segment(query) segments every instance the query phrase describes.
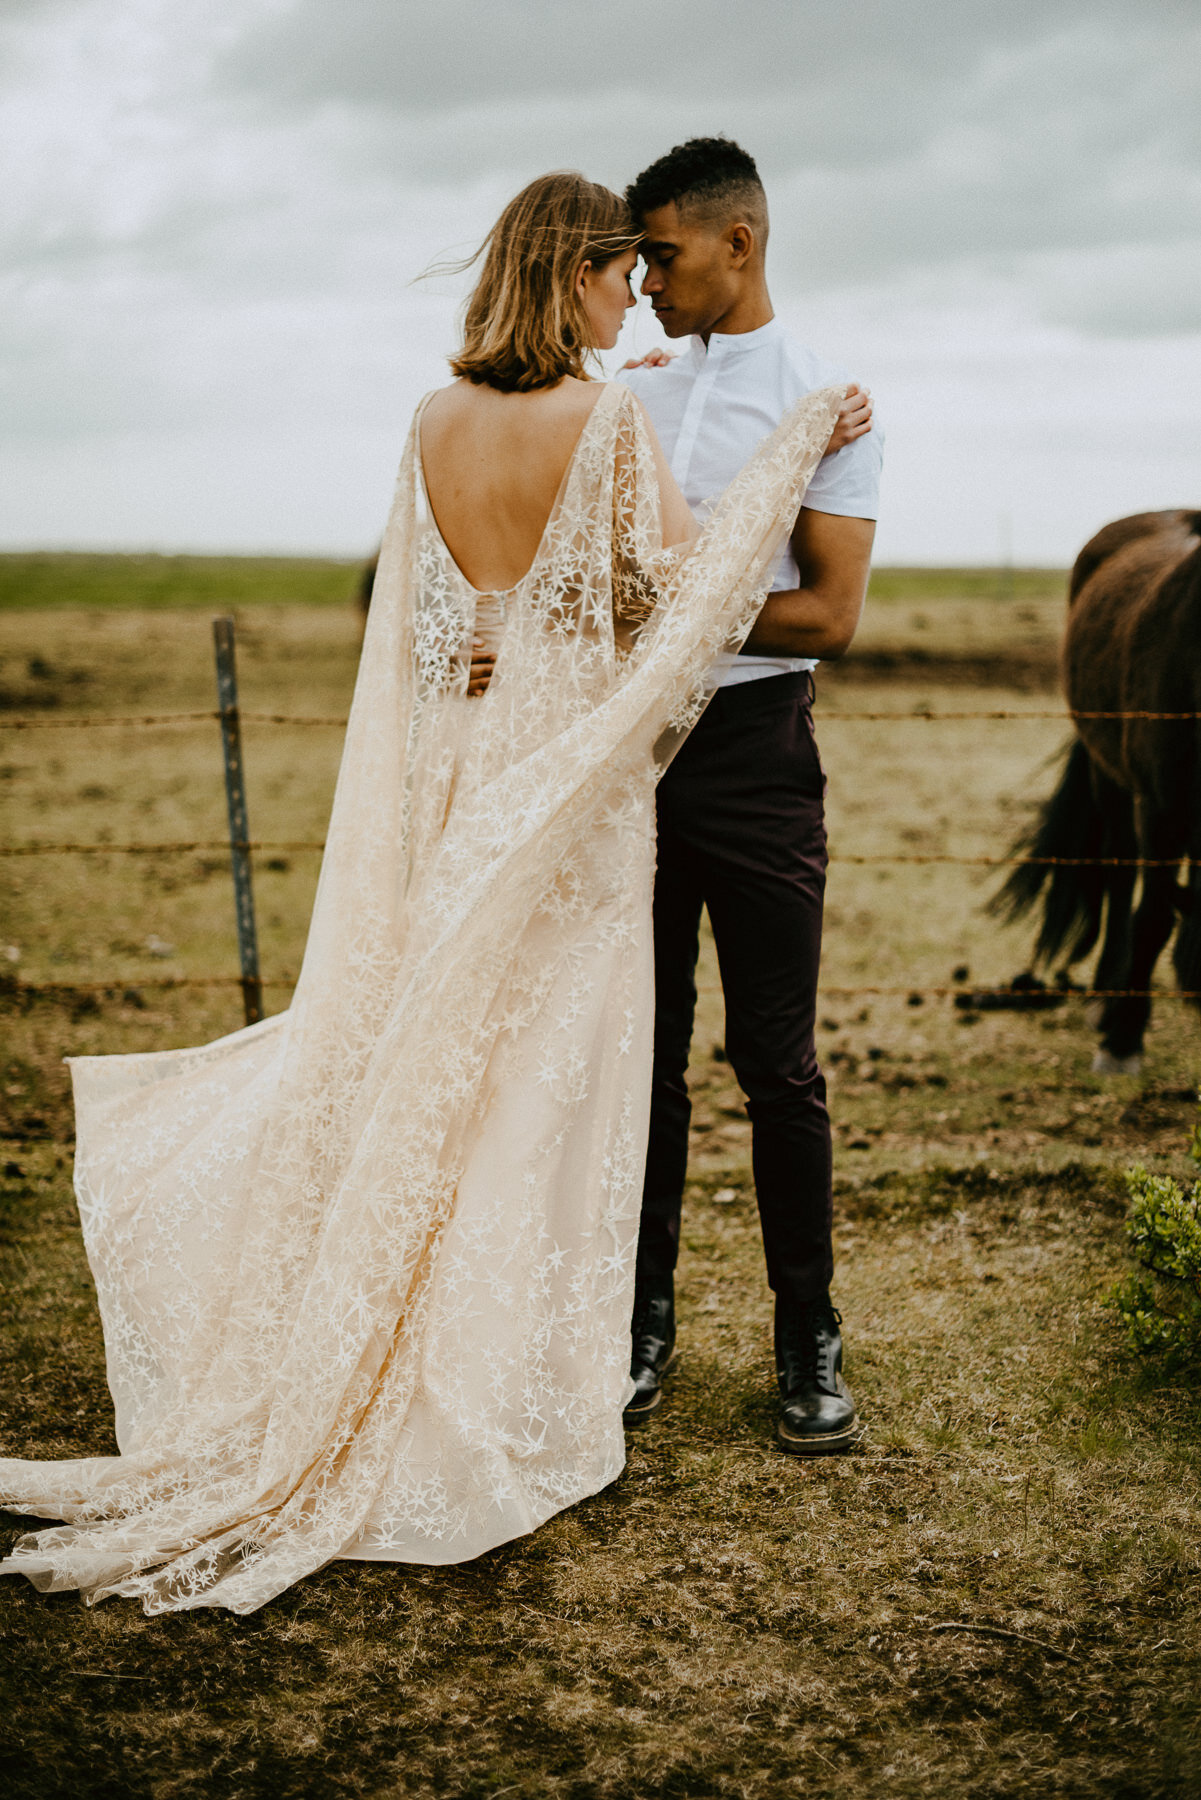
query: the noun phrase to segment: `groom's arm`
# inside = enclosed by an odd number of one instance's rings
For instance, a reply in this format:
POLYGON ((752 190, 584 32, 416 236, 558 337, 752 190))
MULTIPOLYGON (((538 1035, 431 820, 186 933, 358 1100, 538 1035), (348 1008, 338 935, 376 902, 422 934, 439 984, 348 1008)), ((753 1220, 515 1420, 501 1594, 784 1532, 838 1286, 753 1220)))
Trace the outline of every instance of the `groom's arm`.
POLYGON ((751 653, 835 660, 845 654, 852 641, 860 619, 869 576, 875 520, 837 515, 804 508, 800 513, 790 543, 799 569, 801 585, 796 589, 770 593, 743 648, 751 653))

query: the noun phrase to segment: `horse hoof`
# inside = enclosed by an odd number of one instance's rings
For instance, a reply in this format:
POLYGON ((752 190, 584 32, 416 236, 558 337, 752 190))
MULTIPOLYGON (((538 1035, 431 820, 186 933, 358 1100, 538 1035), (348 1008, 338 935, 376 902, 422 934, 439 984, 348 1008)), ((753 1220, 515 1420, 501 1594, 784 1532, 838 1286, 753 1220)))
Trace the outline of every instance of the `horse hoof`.
POLYGON ((1096 1051, 1092 1064, 1092 1072, 1101 1075, 1136 1075, 1140 1073, 1142 1065, 1142 1054, 1136 1052, 1124 1057, 1115 1055, 1103 1047, 1096 1051))

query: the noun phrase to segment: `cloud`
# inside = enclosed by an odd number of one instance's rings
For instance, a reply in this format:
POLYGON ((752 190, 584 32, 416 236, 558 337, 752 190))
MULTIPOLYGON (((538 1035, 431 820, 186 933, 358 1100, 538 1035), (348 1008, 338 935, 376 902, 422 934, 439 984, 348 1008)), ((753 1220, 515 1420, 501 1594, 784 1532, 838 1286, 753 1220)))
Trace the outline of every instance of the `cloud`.
POLYGON ((576 162, 618 185, 679 135, 725 128, 756 150, 771 190, 778 246, 815 243, 820 254, 786 259, 781 272, 817 285, 975 259, 1176 240, 1201 201, 1201 23, 1168 0, 1140 6, 1020 0, 1002 11, 967 0, 928 0, 915 31, 912 10, 869 0, 847 9, 795 0, 752 0, 733 32, 725 6, 614 0, 599 10, 578 0, 448 0, 441 6, 393 0, 215 0, 197 16, 152 0, 64 2, 15 9, 23 30, 7 32, 25 79, 9 98, 9 191, 28 195, 24 226, 8 244, 10 264, 87 264, 114 250, 149 267, 234 268, 238 280, 284 276, 302 260, 311 279, 330 279, 321 230, 344 240, 385 225, 390 204, 415 187, 506 190, 544 167, 576 162))
POLYGON ((353 8, 333 8, 323 0, 284 0, 248 11, 248 29, 222 58, 223 75, 257 94, 270 93, 300 108, 334 98, 391 112, 428 112, 496 102, 514 105, 555 92, 574 98, 633 88, 659 100, 684 98, 706 106, 769 96, 792 101, 800 130, 817 133, 834 119, 827 111, 809 124, 806 116, 828 96, 834 105, 857 96, 867 105, 843 116, 841 138, 853 137, 880 91, 897 98, 963 78, 981 61, 1078 26, 1137 39, 1149 33, 1178 31, 1192 16, 1185 0, 1145 0, 1134 18, 1124 0, 1013 0, 1002 10, 987 0, 926 0, 919 11, 888 0, 856 0, 855 6, 830 6, 827 0, 748 0, 736 16, 719 0, 488 0, 444 0, 436 7, 407 0, 357 0, 353 8))
MULTIPOLYGON (((1192 0, 748 0, 736 17, 713 0, 15 0, 0 3, 0 409, 9 470, 38 468, 42 487, 18 477, 9 536, 144 517, 147 537, 180 531, 197 470, 223 441, 230 482, 208 485, 203 529, 244 542, 250 510, 238 493, 238 467, 261 479, 271 443, 313 485, 296 507, 272 504, 273 531, 311 529, 310 543, 344 544, 371 533, 388 471, 372 479, 351 441, 393 442, 417 392, 441 378, 452 333, 455 284, 407 285, 428 261, 475 247, 499 206, 523 180, 550 166, 578 165, 618 186, 673 141, 723 129, 759 157, 773 206, 772 290, 781 309, 879 387, 892 383, 889 451, 943 459, 983 456, 981 419, 1000 420, 1023 354, 1042 372, 1027 400, 1049 434, 1056 368, 1075 382, 1112 383, 1120 365, 1158 382, 1164 365, 1201 366, 1200 265, 1191 223, 1201 205, 1201 26, 1192 0), (940 445, 906 434, 906 408, 922 408, 923 384, 908 368, 911 347, 938 392, 949 342, 965 345, 954 374, 973 431, 940 445), (72 502, 48 514, 37 499, 58 453, 78 472, 90 455, 123 469, 120 504, 72 502), (319 490, 323 443, 337 446, 355 481, 319 490), (161 472, 172 446, 186 483, 161 472)), ((1149 484, 1201 472, 1167 435, 1148 454, 1149 484)), ((1109 455, 1107 434, 1130 432, 1103 408, 1091 411, 1071 456, 1109 455)), ((1123 403, 1138 415, 1130 383, 1116 383, 1123 403)))
MULTIPOLYGON (((33 272, 100 270, 114 257, 124 268, 261 292, 299 281, 327 289, 379 256, 391 220, 403 236, 412 194, 442 194, 446 226, 428 206, 432 255, 459 232, 479 233, 488 206, 543 167, 579 163, 619 186, 671 141, 697 131, 729 130, 756 150, 773 198, 776 278, 809 290, 971 265, 994 270, 1006 261, 1176 243, 1201 203, 1201 22, 1168 0, 1139 7, 1055 0, 998 9, 966 0, 928 0, 915 30, 912 10, 873 0, 842 8, 796 0, 753 0, 733 32, 725 6, 616 0, 600 10, 579 0, 449 0, 441 6, 384 0, 216 0, 197 15, 148 0, 70 4, 16 8, 19 30, 7 32, 25 79, 11 98, 6 188, 28 199, 5 260, 33 272)), ((1180 305, 1160 309, 1161 284, 1148 279, 1146 329, 1178 329, 1180 305)), ((1098 316, 1082 278, 1078 323, 1096 330, 1098 316)), ((1069 296, 1059 283, 1054 317, 1064 318, 1069 296)))

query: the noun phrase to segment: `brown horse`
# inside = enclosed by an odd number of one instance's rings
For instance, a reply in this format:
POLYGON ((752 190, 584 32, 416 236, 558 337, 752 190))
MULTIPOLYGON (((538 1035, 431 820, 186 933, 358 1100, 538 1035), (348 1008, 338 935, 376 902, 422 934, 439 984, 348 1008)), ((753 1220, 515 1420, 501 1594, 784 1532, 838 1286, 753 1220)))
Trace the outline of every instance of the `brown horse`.
POLYGON ((1201 719, 1091 718, 1090 713, 1201 713, 1201 512, 1175 510, 1135 515, 1107 525, 1083 548, 1072 570, 1062 664, 1066 696, 1077 726, 1059 785, 1016 852, 1031 857, 1082 861, 1084 865, 1029 862, 1016 869, 994 901, 995 910, 1013 919, 1043 900, 1035 960, 1080 960, 1105 936, 1094 979, 1097 989, 1136 991, 1099 1004, 1101 1041, 1093 1066, 1100 1073, 1137 1072, 1150 1011, 1149 989, 1154 968, 1180 914, 1173 961, 1180 988, 1201 991, 1201 719), (1190 863, 1188 886, 1179 886, 1180 865, 1190 863), (1105 865, 1110 858, 1140 862, 1142 867, 1105 865))
POLYGON ((378 550, 361 568, 356 586, 356 603, 364 630, 371 605, 379 558, 378 550))

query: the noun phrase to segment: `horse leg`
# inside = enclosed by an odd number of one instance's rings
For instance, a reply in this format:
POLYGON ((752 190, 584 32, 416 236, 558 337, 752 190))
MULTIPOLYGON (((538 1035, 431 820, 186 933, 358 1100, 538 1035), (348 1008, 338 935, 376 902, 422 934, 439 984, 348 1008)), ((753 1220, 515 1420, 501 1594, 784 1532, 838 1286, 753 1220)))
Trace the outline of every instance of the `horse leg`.
MULTIPOLYGON (((1136 872, 1132 867, 1113 870, 1106 897, 1106 926, 1102 949, 1093 978, 1093 987, 1101 992, 1124 989, 1130 985, 1129 972, 1133 947, 1132 922, 1136 872)), ((1100 998, 1090 1002, 1085 1012, 1090 1024, 1100 1029, 1107 1003, 1100 998)))
MULTIPOLYGON (((1192 828, 1190 847, 1190 872, 1187 888, 1177 891, 1176 903, 1181 916, 1173 956, 1173 962, 1179 988, 1188 994, 1201 995, 1201 805, 1192 828)), ((1201 997, 1190 1002, 1201 1011, 1201 997)))
MULTIPOLYGON (((1144 1037, 1152 1006, 1148 991, 1156 963, 1171 934, 1176 913, 1176 868, 1143 868, 1142 889, 1131 932, 1131 948, 1125 983, 1135 993, 1105 1002, 1101 1020, 1101 1044, 1093 1063, 1098 1073, 1137 1073, 1140 1068, 1144 1037)), ((1154 861, 1174 854, 1179 846, 1165 843, 1158 829, 1145 828, 1141 819, 1139 835, 1143 855, 1154 861)))
MULTIPOLYGON (((1129 974, 1132 951, 1132 928, 1133 904, 1137 873, 1133 861, 1139 851, 1134 822, 1134 807, 1129 795, 1098 775, 1094 783, 1101 789, 1109 827, 1106 852, 1116 858, 1129 859, 1131 866, 1107 870, 1105 935, 1092 986, 1101 991, 1124 989, 1130 986, 1129 974)), ((1100 1029, 1106 1002, 1097 1000, 1090 1003, 1087 1013, 1090 1025, 1100 1029)))

